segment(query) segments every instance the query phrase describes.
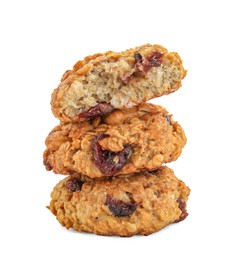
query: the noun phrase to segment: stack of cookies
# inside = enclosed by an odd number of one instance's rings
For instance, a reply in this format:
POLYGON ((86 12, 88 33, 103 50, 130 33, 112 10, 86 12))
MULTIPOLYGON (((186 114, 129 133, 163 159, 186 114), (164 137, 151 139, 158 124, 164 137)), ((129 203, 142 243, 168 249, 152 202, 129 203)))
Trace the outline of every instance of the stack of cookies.
POLYGON ((53 114, 60 120, 60 124, 53 129, 46 139, 46 149, 44 153, 44 164, 47 170, 52 170, 57 174, 69 175, 57 184, 51 194, 51 201, 48 207, 60 223, 67 228, 104 235, 131 236, 137 234, 147 235, 157 231, 170 224, 184 220, 187 216, 186 205, 190 190, 185 184, 174 175, 173 171, 164 164, 175 160, 179 157, 186 142, 186 137, 182 128, 162 106, 145 103, 150 99, 174 92, 181 87, 181 82, 186 74, 181 59, 177 53, 171 53, 161 46, 148 44, 119 53, 109 51, 104 54, 97 54, 89 56, 75 64, 73 69, 65 72, 58 87, 53 91, 51 103, 53 114))

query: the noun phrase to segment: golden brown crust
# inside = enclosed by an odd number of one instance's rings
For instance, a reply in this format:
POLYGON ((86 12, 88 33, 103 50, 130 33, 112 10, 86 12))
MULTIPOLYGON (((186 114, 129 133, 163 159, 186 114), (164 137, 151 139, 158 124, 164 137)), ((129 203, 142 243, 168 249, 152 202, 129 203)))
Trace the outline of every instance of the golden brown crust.
POLYGON ((105 102, 110 104, 115 108, 119 109, 133 107, 141 102, 145 102, 153 98, 174 92, 181 86, 181 80, 185 77, 186 72, 182 65, 182 61, 179 55, 174 52, 170 53, 163 47, 159 45, 153 45, 147 44, 142 46, 127 50, 119 53, 110 51, 103 54, 97 54, 88 56, 83 60, 77 62, 72 69, 65 72, 58 87, 54 91, 52 95, 51 103, 53 114, 62 121, 66 122, 77 121, 79 120, 77 116, 80 113, 87 110, 101 102, 105 102), (160 65, 153 66, 145 71, 141 69, 137 70, 135 64, 136 64, 135 55, 139 53, 145 59, 156 52, 162 54, 160 61, 160 65))
POLYGON ((145 170, 153 170, 159 168, 162 164, 176 160, 182 152, 182 149, 186 143, 186 137, 183 130, 180 125, 172 120, 172 118, 165 109, 160 106, 144 103, 138 106, 130 109, 120 110, 116 110, 106 116, 96 118, 92 121, 87 121, 75 123, 62 123, 51 131, 46 140, 46 144, 47 148, 44 153, 44 163, 47 169, 60 174, 73 174, 81 173, 91 178, 98 178, 104 176, 109 176, 113 173, 104 172, 96 165, 92 145, 96 137, 101 133, 105 133, 108 136, 99 141, 101 149, 116 153, 121 152, 125 146, 130 145, 131 153, 123 168, 113 175, 131 174, 145 170))
POLYGON ((78 231, 92 232, 101 235, 108 235, 131 236, 137 234, 147 235, 160 230, 171 223, 178 221, 186 211, 186 202, 190 193, 190 189, 181 181, 177 179, 172 170, 166 167, 161 167, 157 172, 150 174, 146 172, 128 176, 99 179, 85 182, 82 186, 80 190, 73 192, 67 188, 67 181, 72 177, 68 177, 58 183, 51 194, 51 201, 49 207, 50 211, 54 214, 59 222, 68 229, 73 228, 78 231), (110 203, 117 201, 127 205, 118 210, 112 210, 110 203), (183 209, 181 205, 185 205, 183 209))

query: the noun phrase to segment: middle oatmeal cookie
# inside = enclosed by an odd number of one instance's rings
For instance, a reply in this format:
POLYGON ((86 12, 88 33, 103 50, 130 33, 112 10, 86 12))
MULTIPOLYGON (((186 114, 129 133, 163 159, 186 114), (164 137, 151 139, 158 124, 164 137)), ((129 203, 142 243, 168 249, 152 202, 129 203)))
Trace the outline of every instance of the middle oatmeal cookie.
POLYGON ((53 129, 46 139, 46 149, 44 153, 44 164, 47 170, 52 170, 56 173, 61 174, 76 174, 81 173, 91 178, 98 178, 104 176, 113 176, 125 174, 131 174, 146 170, 153 170, 159 168, 162 164, 176 160, 182 152, 182 149, 186 143, 186 137, 182 128, 178 123, 172 120, 172 116, 161 106, 145 103, 141 103, 140 105, 129 109, 115 110, 106 116, 93 118, 93 120, 75 123, 62 123, 53 129))

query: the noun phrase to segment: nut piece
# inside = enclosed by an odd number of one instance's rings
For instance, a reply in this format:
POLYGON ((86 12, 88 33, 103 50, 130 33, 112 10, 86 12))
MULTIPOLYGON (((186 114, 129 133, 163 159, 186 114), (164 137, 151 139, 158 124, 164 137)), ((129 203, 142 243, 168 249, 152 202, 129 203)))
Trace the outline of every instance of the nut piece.
POLYGON ((104 122, 109 125, 113 125, 120 124, 123 120, 124 116, 122 112, 123 111, 117 110, 115 110, 104 118, 104 122))

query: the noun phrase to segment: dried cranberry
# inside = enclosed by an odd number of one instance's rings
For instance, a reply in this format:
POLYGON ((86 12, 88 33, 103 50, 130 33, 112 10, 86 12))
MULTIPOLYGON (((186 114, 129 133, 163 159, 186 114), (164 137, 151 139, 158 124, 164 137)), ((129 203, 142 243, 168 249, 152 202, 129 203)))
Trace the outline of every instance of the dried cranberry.
POLYGON ((181 200, 182 199, 178 198, 177 201, 179 204, 179 206, 178 206, 181 211, 181 214, 179 218, 175 221, 173 222, 176 223, 184 220, 188 215, 186 208, 186 202, 181 200))
POLYGON ((131 149, 129 145, 125 145, 123 151, 119 152, 113 152, 106 150, 102 150, 99 141, 109 136, 102 132, 94 140, 92 145, 94 158, 96 166, 100 169, 102 173, 106 174, 110 174, 112 175, 120 171, 126 163, 129 157, 131 150, 131 149))
POLYGON ((155 51, 156 52, 153 52, 147 56, 146 57, 142 57, 140 53, 135 54, 135 62, 136 60, 135 66, 136 70, 140 71, 147 72, 153 67, 157 67, 161 66, 162 62, 161 58, 164 55, 159 52, 155 51))
POLYGON ((141 54, 140 53, 136 53, 138 54, 135 54, 134 59, 135 57, 135 67, 136 71, 144 71, 143 58, 141 54))
POLYGON ((146 59, 150 65, 152 67, 156 67, 161 66, 162 61, 161 59, 163 55, 164 54, 162 54, 159 52, 156 51, 152 53, 146 57, 146 59))
POLYGON ((142 55, 140 53, 136 53, 134 56, 134 57, 136 61, 137 62, 142 63, 142 55))
POLYGON ((132 214, 136 209, 138 205, 138 203, 132 202, 128 203, 121 200, 116 199, 111 196, 107 194, 105 205, 107 205, 109 209, 115 216, 120 217, 128 216, 132 214))
POLYGON ((169 125, 172 125, 170 117, 167 115, 163 115, 163 117, 165 117, 169 125))
POLYGON ((149 174, 156 175, 158 173, 158 169, 154 170, 152 170, 148 171, 149 174))
POLYGON ((43 160, 45 161, 43 163, 46 168, 47 171, 51 171, 53 168, 52 164, 47 160, 43 160))
POLYGON ((91 108, 90 109, 79 114, 78 116, 80 119, 84 119, 88 120, 93 118, 97 116, 102 116, 110 113, 115 109, 112 105, 105 102, 102 102, 91 108))
POLYGON ((66 186, 66 187, 69 191, 74 192, 78 190, 81 190, 82 186, 84 183, 84 182, 77 178, 72 178, 68 180, 67 179, 66 186))

